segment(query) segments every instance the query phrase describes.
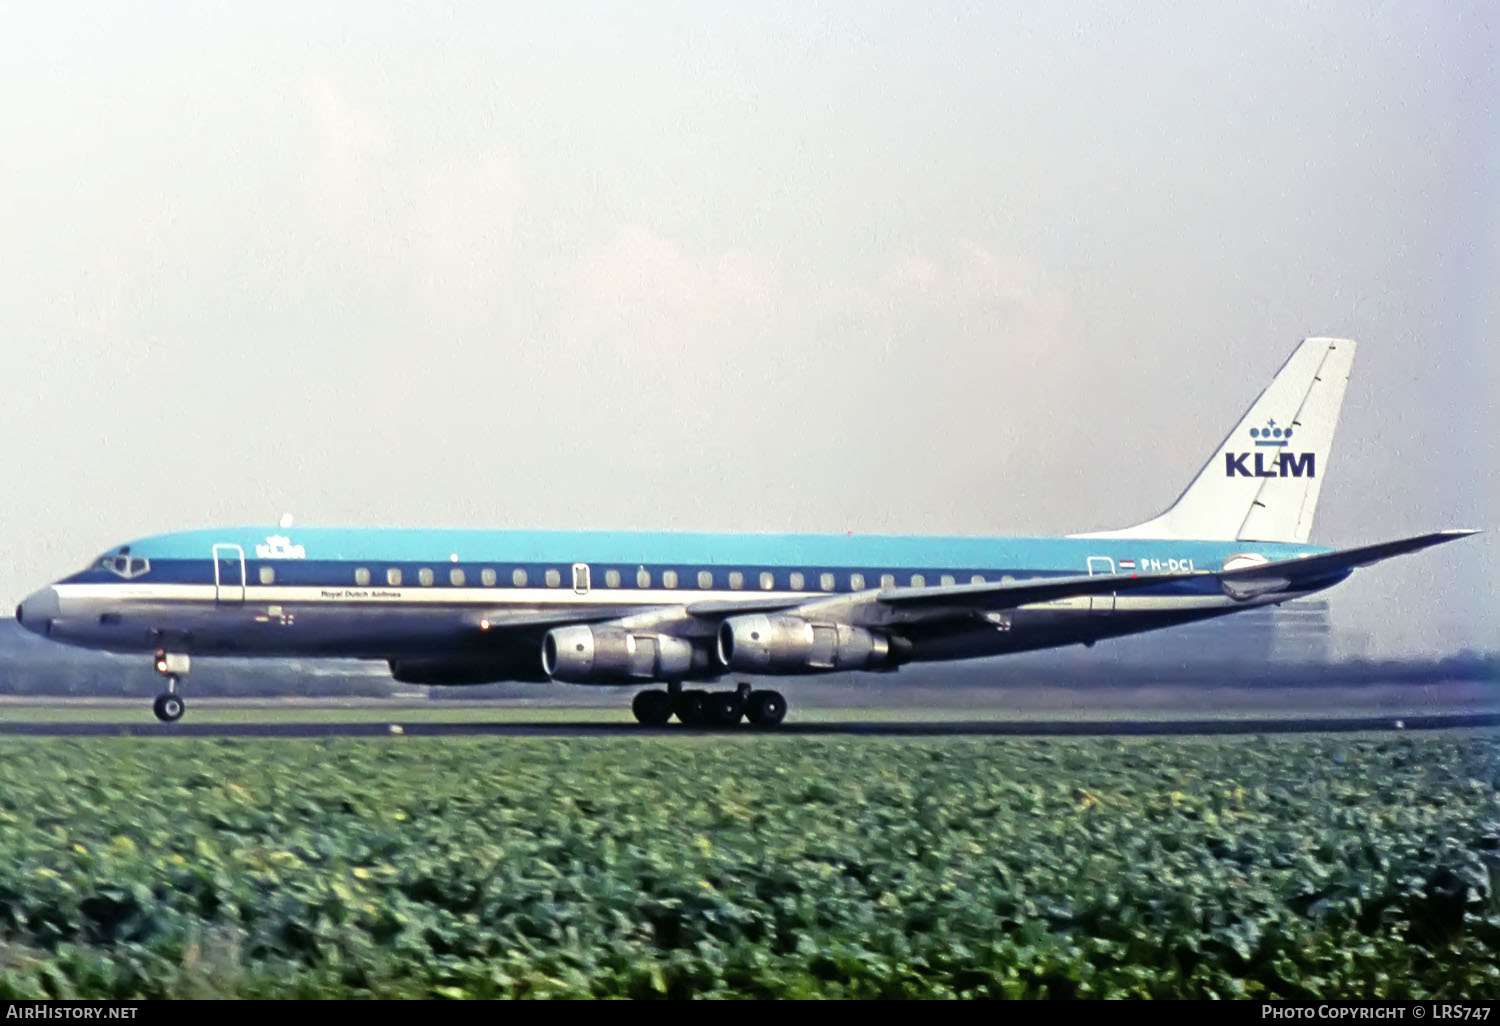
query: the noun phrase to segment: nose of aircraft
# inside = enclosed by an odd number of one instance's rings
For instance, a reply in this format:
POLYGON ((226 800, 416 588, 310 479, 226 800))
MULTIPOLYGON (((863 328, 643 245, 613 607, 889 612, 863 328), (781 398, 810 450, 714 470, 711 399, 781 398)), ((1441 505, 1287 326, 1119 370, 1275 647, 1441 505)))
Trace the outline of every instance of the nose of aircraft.
POLYGON ((16 618, 24 628, 39 634, 47 634, 53 622, 59 615, 60 609, 56 589, 47 587, 32 594, 22 601, 16 610, 16 618))

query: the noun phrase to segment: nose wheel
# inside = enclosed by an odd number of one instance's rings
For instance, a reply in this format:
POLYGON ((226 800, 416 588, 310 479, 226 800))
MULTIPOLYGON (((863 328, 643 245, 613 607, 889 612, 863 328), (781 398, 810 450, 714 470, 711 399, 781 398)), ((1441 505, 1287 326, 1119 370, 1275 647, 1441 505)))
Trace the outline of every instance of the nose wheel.
MULTIPOLYGON (((156 697, 153 704, 153 712, 157 719, 163 722, 175 722, 181 718, 185 710, 185 704, 180 695, 176 694, 173 689, 156 697)), ((175 687, 175 678, 168 686, 175 687)))
POLYGON ((158 674, 165 678, 166 690, 155 699, 152 706, 154 714, 159 721, 170 723, 179 720, 185 712, 185 703, 179 692, 181 675, 186 674, 190 667, 190 657, 184 653, 172 653, 165 650, 158 650, 155 657, 154 667, 158 674))

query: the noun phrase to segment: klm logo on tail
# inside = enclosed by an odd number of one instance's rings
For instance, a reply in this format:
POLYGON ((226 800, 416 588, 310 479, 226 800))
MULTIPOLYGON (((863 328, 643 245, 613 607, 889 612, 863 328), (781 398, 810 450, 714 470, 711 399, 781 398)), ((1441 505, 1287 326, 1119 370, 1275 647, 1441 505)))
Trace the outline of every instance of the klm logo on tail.
POLYGON ((1282 428, 1272 418, 1264 428, 1249 428, 1249 435, 1258 449, 1281 449, 1281 452, 1224 452, 1226 464, 1225 477, 1279 478, 1292 477, 1315 478, 1315 453, 1285 451, 1291 442, 1294 430, 1290 427, 1282 428))

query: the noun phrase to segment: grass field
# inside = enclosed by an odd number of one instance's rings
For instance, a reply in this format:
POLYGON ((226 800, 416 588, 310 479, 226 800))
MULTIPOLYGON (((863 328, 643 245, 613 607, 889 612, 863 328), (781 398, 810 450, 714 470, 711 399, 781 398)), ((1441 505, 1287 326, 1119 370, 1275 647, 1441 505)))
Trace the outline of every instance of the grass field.
POLYGON ((1500 739, 1490 732, 1385 736, 903 741, 758 737, 269 741, 4 739, 0 746, 0 996, 1364 996, 1500 997, 1500 739))

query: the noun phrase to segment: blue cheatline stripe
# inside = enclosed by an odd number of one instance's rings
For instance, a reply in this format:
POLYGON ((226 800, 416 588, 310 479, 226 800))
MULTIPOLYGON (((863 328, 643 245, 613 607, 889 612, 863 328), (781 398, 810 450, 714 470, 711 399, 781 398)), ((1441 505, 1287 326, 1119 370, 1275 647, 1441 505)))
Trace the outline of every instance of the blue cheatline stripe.
POLYGON ((250 562, 271 539, 285 538, 289 546, 300 547, 306 561, 445 566, 455 554, 460 564, 569 566, 575 562, 635 569, 638 565, 758 569, 793 568, 807 571, 895 568, 933 573, 1022 568, 1027 572, 1086 572, 1088 558, 1193 560, 1198 569, 1214 569, 1230 556, 1251 551, 1272 560, 1330 551, 1326 548, 1279 543, 1179 541, 1101 538, 994 538, 852 535, 809 535, 543 531, 431 530, 403 528, 314 528, 238 527, 188 531, 139 539, 128 544, 132 555, 158 560, 202 560, 216 544, 240 545, 250 562))
MULTIPOLYGON (((694 566, 675 563, 668 565, 624 564, 590 564, 589 590, 595 594, 669 590, 731 592, 748 597, 764 592, 844 593, 883 587, 882 576, 892 575, 895 587, 912 587, 914 574, 921 574, 925 586, 940 586, 949 575, 955 584, 970 584, 975 574, 990 582, 1076 575, 1079 570, 1034 570, 1015 568, 935 568, 759 567, 694 566), (640 589, 636 575, 643 567, 649 574, 649 587, 640 589), (763 571, 773 574, 773 587, 765 590, 760 583, 763 571), (619 573, 618 586, 608 585, 610 569, 619 573), (710 573, 709 588, 700 586, 699 573, 710 573), (833 588, 823 589, 823 574, 833 575, 833 588), (668 570, 677 573, 676 585, 665 583, 668 570), (734 588, 731 574, 742 574, 742 586, 734 588), (855 573, 864 577, 858 588, 851 577, 855 573), (793 574, 801 574, 801 582, 793 581, 793 574)), ((253 587, 267 584, 282 587, 445 589, 456 588, 506 590, 553 587, 560 592, 573 592, 572 564, 516 563, 396 563, 383 561, 291 560, 248 560, 245 565, 244 584, 253 587), (400 570, 400 585, 392 584, 387 571, 400 570), (494 571, 494 584, 485 585, 485 570, 494 571), (455 583, 450 572, 462 570, 462 584, 455 583), (516 584, 515 570, 525 571, 524 583, 516 584), (362 584, 355 574, 366 569, 370 576, 362 584), (555 572, 557 585, 548 585, 548 571, 555 572), (431 572, 431 584, 423 584, 423 570, 431 572), (270 581, 262 578, 263 569, 271 571, 270 581)), ((71 584, 215 584, 215 564, 213 560, 153 558, 147 571, 126 579, 97 565, 63 580, 71 584)), ((1138 592, 1156 595, 1221 595, 1217 580, 1200 578, 1187 578, 1138 592)), ((220 582, 237 586, 241 580, 237 563, 220 567, 220 582)))

